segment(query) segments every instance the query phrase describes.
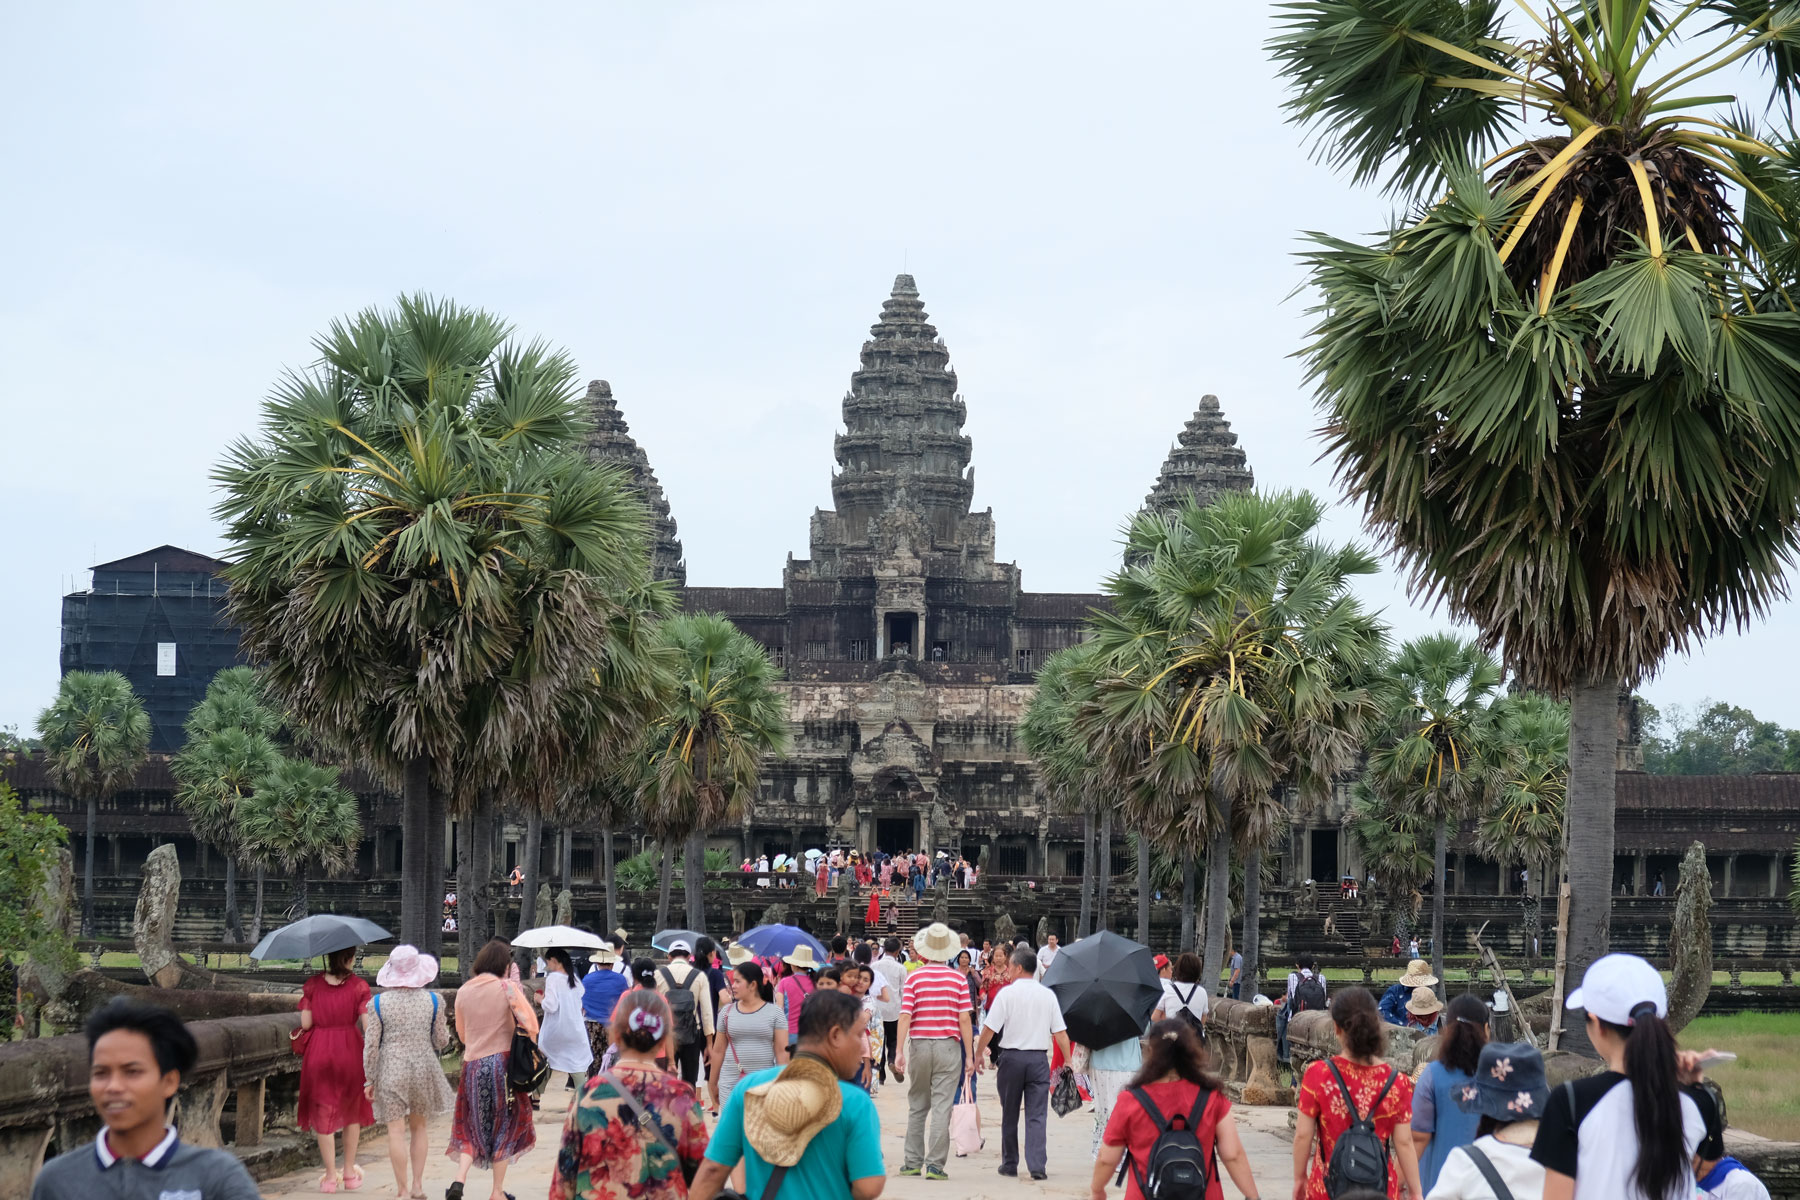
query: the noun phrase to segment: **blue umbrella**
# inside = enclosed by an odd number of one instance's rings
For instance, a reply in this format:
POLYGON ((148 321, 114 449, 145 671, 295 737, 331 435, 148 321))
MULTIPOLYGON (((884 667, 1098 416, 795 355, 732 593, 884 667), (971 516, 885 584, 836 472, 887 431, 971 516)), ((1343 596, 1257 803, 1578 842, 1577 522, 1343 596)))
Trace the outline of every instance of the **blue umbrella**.
POLYGON ((744 933, 737 943, 761 957, 784 957, 792 954, 798 946, 805 945, 811 947, 815 958, 822 963, 829 957, 824 945, 810 934, 794 926, 781 924, 758 926, 744 933))

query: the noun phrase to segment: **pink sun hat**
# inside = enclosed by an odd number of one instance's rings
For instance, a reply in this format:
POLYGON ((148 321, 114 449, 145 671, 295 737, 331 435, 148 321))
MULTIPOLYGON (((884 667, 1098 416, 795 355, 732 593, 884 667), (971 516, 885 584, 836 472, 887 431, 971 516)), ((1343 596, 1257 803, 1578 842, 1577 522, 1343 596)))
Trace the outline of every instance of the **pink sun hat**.
POLYGON ((439 974, 439 961, 432 955, 422 953, 412 944, 401 944, 395 947, 378 973, 376 980, 377 985, 384 988, 421 988, 432 982, 439 974))

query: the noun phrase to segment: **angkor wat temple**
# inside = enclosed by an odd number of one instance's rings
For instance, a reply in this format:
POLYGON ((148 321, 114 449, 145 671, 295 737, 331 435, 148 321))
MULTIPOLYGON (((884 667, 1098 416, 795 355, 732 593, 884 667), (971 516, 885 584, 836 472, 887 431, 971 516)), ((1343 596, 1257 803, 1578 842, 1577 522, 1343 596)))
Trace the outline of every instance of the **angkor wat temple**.
MULTIPOLYGON (((767 765, 759 795, 735 828, 714 830, 709 844, 739 857, 826 845, 986 852, 990 879, 1057 880, 1082 872, 1078 818, 1050 811, 1016 732, 1038 669, 1049 655, 1078 641, 1100 594, 1028 592, 1019 565, 995 560, 995 514, 973 511, 972 449, 949 349, 930 323, 911 275, 900 275, 860 351, 834 442, 833 507, 813 512, 806 558, 790 557, 768 586, 690 587, 672 508, 605 381, 590 383, 591 455, 626 469, 652 511, 654 571, 679 585, 686 609, 722 613, 762 645, 785 673, 793 751, 767 765)), ((1668 900, 1650 895, 1660 874, 1672 885, 1682 850, 1695 837, 1707 843, 1720 923, 1743 954, 1800 954, 1800 936, 1783 898, 1788 853, 1800 831, 1800 775, 1672 778, 1642 775, 1627 714, 1622 720, 1616 876, 1627 921, 1653 941, 1668 900)), ((132 787, 104 806, 98 857, 127 913, 136 870, 156 843, 175 841, 187 877, 203 884, 220 876, 223 864, 195 842, 174 802, 166 762, 155 757, 132 787)), ((65 598, 65 643, 93 640, 78 627, 102 590, 113 625, 139 627, 154 645, 117 647, 140 689, 205 687, 186 675, 207 659, 173 650, 158 653, 168 623, 152 618, 162 571, 188 569, 198 557, 167 547, 121 562, 151 581, 135 617, 129 577, 97 576, 95 591, 65 598)), ((1143 504, 1153 510, 1252 486, 1252 473, 1216 399, 1208 395, 1181 429, 1143 504)), ((1279 881, 1265 896, 1272 907, 1304 880, 1330 881, 1361 868, 1343 824, 1348 788, 1319 810, 1294 813, 1289 837, 1271 851, 1279 881)), ((353 870, 363 904, 377 903, 398 870, 398 805, 364 784, 366 842, 353 870)), ((544 841, 545 877, 564 871, 577 890, 598 880, 597 833, 576 827, 544 841)), ((1506 897, 1511 873, 1475 854, 1466 830, 1453 845, 1450 888, 1457 897, 1506 897)), ((39 765, 24 760, 9 775, 33 803, 61 815, 80 839, 81 812, 49 786, 39 765)), ((1122 828, 1111 854, 1119 903, 1129 904, 1132 855, 1122 828)), ((498 831, 495 860, 510 869, 524 844, 521 829, 498 831)), ((618 837, 614 853, 628 856, 643 845, 637 835, 618 837)), ((182 577, 182 598, 204 589, 182 577)))

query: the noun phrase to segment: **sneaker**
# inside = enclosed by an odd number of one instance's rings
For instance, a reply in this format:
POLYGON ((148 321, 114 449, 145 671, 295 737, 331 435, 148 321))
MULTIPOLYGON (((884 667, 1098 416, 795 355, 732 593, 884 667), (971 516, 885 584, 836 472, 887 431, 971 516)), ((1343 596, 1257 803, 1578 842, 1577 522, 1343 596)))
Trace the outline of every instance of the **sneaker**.
POLYGON ((929 1181, 947 1181, 949 1177, 943 1168, 929 1165, 924 1168, 923 1174, 923 1178, 929 1181))
POLYGON ((1035 1181, 1044 1181, 1047 1177, 1046 1172, 1034 1171, 1030 1173, 1031 1179, 1035 1181))
POLYGON ((897 1173, 899 1177, 920 1177, 922 1174, 922 1168, 915 1166, 910 1167, 904 1167, 897 1173))
POLYGON ((997 1173, 1002 1176, 1009 1177, 1017 1177, 1018 1172, 1016 1168, 1011 1168, 1004 1166, 997 1167, 997 1173))

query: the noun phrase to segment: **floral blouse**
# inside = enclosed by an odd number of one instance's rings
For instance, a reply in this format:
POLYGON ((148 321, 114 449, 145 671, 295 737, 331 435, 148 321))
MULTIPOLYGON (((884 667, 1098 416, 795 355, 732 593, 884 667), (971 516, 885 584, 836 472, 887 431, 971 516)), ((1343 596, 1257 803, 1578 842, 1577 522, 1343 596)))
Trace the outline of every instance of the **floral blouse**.
POLYGON ((644 1071, 629 1066, 612 1068, 612 1077, 629 1089, 645 1112, 660 1126, 663 1139, 676 1148, 676 1154, 644 1128, 611 1082, 597 1074, 587 1083, 566 1123, 550 1191, 550 1200, 649 1198, 653 1200, 680 1200, 687 1195, 688 1185, 698 1170, 709 1139, 694 1089, 676 1077, 660 1071, 644 1071))

